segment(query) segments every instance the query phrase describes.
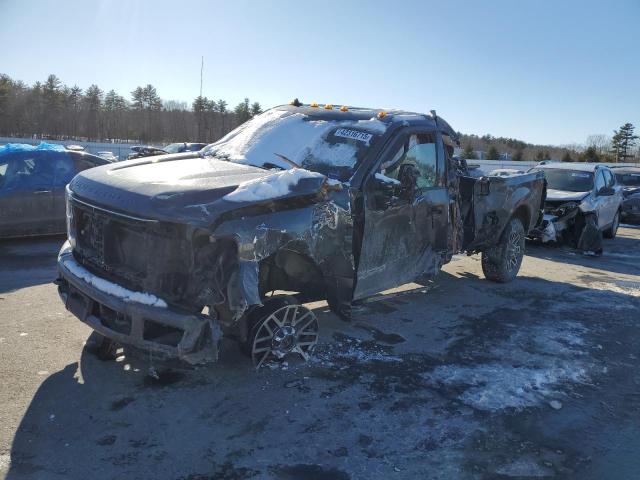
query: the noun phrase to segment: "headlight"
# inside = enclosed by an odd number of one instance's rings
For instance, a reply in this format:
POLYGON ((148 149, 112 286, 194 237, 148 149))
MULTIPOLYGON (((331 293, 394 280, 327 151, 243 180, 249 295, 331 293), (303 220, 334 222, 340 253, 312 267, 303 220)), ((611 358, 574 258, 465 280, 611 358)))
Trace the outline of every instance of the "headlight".
POLYGON ((66 219, 67 237, 71 248, 75 248, 76 244, 75 231, 74 224, 73 209, 70 200, 71 194, 68 184, 65 189, 65 199, 66 219))

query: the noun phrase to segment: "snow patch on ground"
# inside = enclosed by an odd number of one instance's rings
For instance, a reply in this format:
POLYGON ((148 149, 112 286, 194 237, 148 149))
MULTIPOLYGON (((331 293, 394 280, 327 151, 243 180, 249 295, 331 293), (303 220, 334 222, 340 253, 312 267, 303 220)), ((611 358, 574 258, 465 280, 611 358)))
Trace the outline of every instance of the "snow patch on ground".
POLYGON ((423 375, 428 384, 440 387, 449 387, 461 392, 458 397, 462 402, 478 410, 495 411, 510 408, 519 409, 540 405, 558 396, 564 395, 562 388, 572 384, 584 384, 589 382, 589 366, 585 361, 585 343, 582 335, 588 331, 581 323, 570 322, 550 322, 525 328, 514 324, 512 334, 488 351, 482 351, 485 347, 482 343, 471 352, 472 357, 488 358, 486 363, 478 363, 471 365, 442 365, 423 375))
POLYGON ((166 302, 152 294, 141 292, 135 292, 124 288, 118 285, 96 276, 81 266, 72 259, 65 259, 62 264, 74 275, 103 292, 121 299, 127 302, 134 302, 155 307, 166 308, 167 306, 166 302))
POLYGON ((426 375, 428 382, 444 384, 449 387, 466 387, 465 391, 458 397, 464 403, 480 410, 493 411, 508 408, 514 408, 518 409, 541 404, 545 398, 556 394, 554 387, 565 382, 581 383, 587 381, 586 370, 568 362, 563 364, 541 368, 518 367, 502 363, 495 363, 466 367, 447 365, 438 367, 432 372, 426 375))
POLYGON ((236 189, 223 197, 225 200, 233 202, 253 202, 282 197, 286 195, 290 192, 291 188, 298 184, 300 180, 307 178, 324 178, 323 174, 302 169, 295 168, 275 173, 266 177, 256 179, 241 183, 236 189))

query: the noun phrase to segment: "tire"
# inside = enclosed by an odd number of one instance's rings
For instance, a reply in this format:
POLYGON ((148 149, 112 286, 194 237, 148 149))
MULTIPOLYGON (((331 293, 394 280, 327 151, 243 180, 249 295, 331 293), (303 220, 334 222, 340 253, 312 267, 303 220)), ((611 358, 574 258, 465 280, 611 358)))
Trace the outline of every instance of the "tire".
POLYGON ((521 265, 525 249, 525 233, 523 225, 519 219, 513 218, 506 226, 500 238, 498 244, 482 252, 482 269, 485 276, 488 280, 501 283, 507 283, 512 281, 516 277, 521 265))
POLYGON ((620 222, 620 213, 618 210, 615 215, 611 226, 603 232, 604 239, 605 238, 610 239, 614 239, 616 236, 617 232, 620 222))

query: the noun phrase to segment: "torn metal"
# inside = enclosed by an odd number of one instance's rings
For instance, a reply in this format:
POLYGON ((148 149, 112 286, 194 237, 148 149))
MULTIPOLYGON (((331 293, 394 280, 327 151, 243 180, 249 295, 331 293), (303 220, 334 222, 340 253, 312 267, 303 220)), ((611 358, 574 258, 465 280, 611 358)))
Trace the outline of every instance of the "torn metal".
POLYGON ((544 243, 553 242, 563 244, 584 252, 598 255, 602 254, 602 248, 603 237, 602 232, 598 227, 595 210, 589 210, 590 206, 588 202, 580 202, 572 201, 568 202, 546 201, 544 209, 544 215, 541 224, 531 233, 531 237, 544 243))

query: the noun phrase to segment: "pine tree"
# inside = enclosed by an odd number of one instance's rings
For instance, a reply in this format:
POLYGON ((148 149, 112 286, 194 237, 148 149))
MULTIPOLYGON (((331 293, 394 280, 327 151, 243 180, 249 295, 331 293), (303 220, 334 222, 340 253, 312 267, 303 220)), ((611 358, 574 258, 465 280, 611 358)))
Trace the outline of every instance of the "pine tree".
POLYGON ((256 102, 252 103, 250 110, 251 117, 253 117, 262 113, 262 108, 259 102, 256 102))
POLYGON ((470 143, 465 148, 461 155, 461 158, 466 159, 477 159, 477 155, 470 143))
POLYGON ((595 163, 600 162, 600 157, 596 149, 597 148, 593 146, 589 146, 580 156, 579 154, 578 160, 582 162, 595 163))
POLYGON ((240 103, 235 107, 234 112, 236 116, 239 123, 243 123, 251 118, 250 103, 249 99, 245 98, 243 102, 240 103))
POLYGON ((489 150, 487 155, 489 160, 498 160, 500 159, 500 155, 497 149, 492 145, 489 150))
POLYGON ((524 153, 522 148, 518 148, 515 152, 513 156, 513 160, 516 161, 523 161, 524 159, 524 153))
POLYGON ((627 158, 632 158, 633 156, 632 152, 638 138, 640 138, 636 135, 634 135, 634 125, 630 123, 626 123, 617 130, 614 130, 614 135, 612 139, 612 153, 614 154, 616 162, 625 162, 627 158))
POLYGON ((564 155, 562 158, 562 162, 573 162, 573 160, 569 152, 567 150, 564 154, 564 155))

